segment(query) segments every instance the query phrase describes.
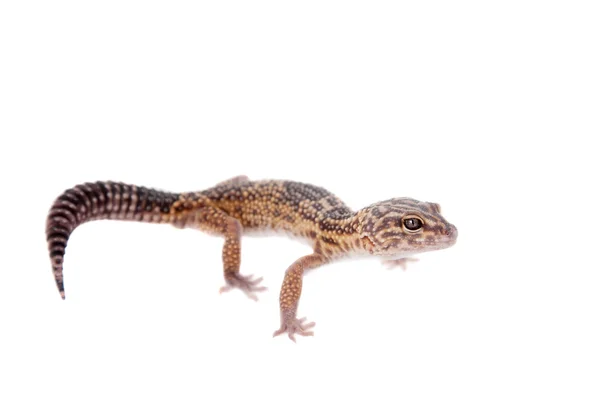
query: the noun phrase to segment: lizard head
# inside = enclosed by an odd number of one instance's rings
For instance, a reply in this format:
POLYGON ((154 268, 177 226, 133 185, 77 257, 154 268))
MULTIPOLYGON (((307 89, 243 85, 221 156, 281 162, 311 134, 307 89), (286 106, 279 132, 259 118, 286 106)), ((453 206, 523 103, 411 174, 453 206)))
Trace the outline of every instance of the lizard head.
POLYGON ((449 223, 442 217, 440 206, 435 203, 422 202, 408 198, 395 198, 368 206, 357 213, 359 221, 358 228, 363 247, 371 254, 391 259, 415 253, 441 249, 452 246, 456 241, 458 232, 455 226, 449 223))

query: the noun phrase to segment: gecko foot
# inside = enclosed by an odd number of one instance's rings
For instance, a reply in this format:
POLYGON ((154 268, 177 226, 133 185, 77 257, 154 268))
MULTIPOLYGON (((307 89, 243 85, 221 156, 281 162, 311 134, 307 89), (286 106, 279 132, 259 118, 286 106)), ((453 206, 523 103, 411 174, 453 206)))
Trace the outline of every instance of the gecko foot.
POLYGON ((294 316, 289 316, 282 320, 281 328, 274 332, 273 337, 274 337, 287 332, 289 339, 296 343, 294 335, 297 334, 303 336, 312 336, 315 334, 311 330, 316 324, 313 322, 306 322, 306 318, 299 319, 294 316))
POLYGON ((394 269, 398 267, 402 268, 403 272, 407 270, 407 263, 410 262, 415 262, 420 260, 417 258, 399 258, 401 259, 393 260, 384 260, 382 263, 390 269, 394 269))
POLYGON ((255 292, 262 292, 268 289, 264 286, 258 286, 258 284, 264 279, 261 277, 253 279, 253 275, 243 276, 238 273, 233 274, 228 274, 225 278, 226 282, 226 286, 221 287, 218 293, 223 293, 235 288, 242 290, 251 300, 257 301, 258 297, 256 296, 255 292))

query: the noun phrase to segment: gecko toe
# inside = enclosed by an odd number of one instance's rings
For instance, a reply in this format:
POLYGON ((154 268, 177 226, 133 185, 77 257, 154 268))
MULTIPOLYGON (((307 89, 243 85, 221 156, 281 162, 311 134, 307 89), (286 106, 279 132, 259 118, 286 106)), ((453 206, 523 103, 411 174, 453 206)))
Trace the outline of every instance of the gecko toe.
POLYGON ((404 271, 406 271, 408 266, 409 261, 410 262, 416 262, 420 260, 418 258, 404 257, 406 258, 402 258, 393 260, 384 260, 382 263, 390 270, 398 268, 400 268, 404 271))
POLYGON ((294 335, 307 336, 314 336, 314 332, 310 330, 316 325, 314 322, 305 322, 306 318, 299 319, 295 317, 290 317, 282 322, 280 329, 276 330, 272 336, 275 337, 284 333, 287 333, 289 339, 296 343, 296 339, 294 335))
POLYGON ((252 280, 253 275, 243 276, 238 273, 227 274, 225 278, 227 284, 219 290, 220 294, 235 288, 240 289, 246 296, 255 301, 258 301, 258 297, 256 296, 255 292, 262 292, 267 290, 267 287, 263 286, 257 286, 264 279, 261 277, 252 280))

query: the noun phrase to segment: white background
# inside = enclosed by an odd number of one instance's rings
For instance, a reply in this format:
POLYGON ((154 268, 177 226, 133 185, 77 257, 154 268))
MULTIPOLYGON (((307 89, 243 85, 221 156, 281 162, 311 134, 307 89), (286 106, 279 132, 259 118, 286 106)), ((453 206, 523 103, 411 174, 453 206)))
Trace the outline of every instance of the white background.
POLYGON ((301 1, 135 2, 122 0, 98 2, 64 1, 4 1, 0 7, 0 114, 2 194, 0 308, 0 399, 95 399, 300 398, 507 399, 596 399, 600 398, 600 277, 598 258, 598 145, 591 141, 599 133, 600 79, 598 11, 593 1, 411 2, 301 1), (241 271, 264 276, 269 289, 256 304, 239 293, 217 294, 221 282, 221 240, 196 231, 144 224, 103 221, 80 226, 70 240, 65 261, 66 301, 61 301, 53 283, 44 235, 45 216, 53 200, 65 189, 81 182, 111 179, 175 191, 199 190, 238 174, 305 181, 328 188, 356 209, 389 197, 408 196, 441 203, 445 216, 460 229, 458 243, 451 249, 424 255, 406 271, 389 271, 376 260, 345 261, 311 272, 305 279, 299 314, 317 322, 314 338, 270 338, 279 325, 278 292, 286 267, 311 249, 285 238, 245 238, 241 271))

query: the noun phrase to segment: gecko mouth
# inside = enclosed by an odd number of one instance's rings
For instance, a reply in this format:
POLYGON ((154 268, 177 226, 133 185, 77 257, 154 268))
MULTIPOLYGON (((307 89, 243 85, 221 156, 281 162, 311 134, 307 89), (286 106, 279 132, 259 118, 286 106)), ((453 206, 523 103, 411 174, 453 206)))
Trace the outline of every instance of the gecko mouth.
POLYGON ((441 239, 443 240, 436 241, 431 247, 434 249, 441 249, 449 247, 455 244, 456 243, 456 239, 441 239))
POLYGON ((456 241, 456 236, 447 236, 445 237, 440 237, 433 239, 416 238, 408 241, 398 240, 391 240, 386 242, 381 248, 380 252, 381 254, 417 253, 445 249, 454 245, 456 241))

